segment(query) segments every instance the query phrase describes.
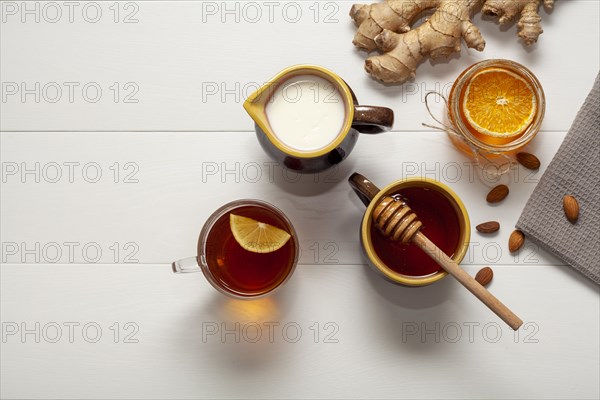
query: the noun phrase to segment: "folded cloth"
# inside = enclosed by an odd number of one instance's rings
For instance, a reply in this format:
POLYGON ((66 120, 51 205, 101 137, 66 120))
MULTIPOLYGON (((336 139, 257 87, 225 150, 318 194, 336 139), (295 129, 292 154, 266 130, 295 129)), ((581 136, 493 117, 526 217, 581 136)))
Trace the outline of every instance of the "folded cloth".
POLYGON ((600 122, 600 73, 592 89, 561 146, 530 198, 517 223, 517 228, 524 232, 526 237, 557 256, 600 286, 600 122), (562 198, 566 195, 573 195, 580 205, 580 214, 577 223, 571 224, 564 215, 562 198))

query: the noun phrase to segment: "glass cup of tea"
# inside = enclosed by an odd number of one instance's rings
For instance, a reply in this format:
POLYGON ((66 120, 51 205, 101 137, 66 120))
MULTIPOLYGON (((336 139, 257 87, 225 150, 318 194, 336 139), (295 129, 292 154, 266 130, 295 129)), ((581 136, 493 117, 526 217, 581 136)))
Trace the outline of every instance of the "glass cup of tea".
POLYGON ((340 76, 322 67, 311 65, 296 65, 283 70, 249 97, 244 104, 244 108, 255 122, 255 129, 259 143, 272 158, 287 168, 302 173, 318 173, 338 164, 348 157, 357 142, 359 133, 381 133, 391 129, 394 121, 394 113, 390 108, 359 105, 355 95, 351 89, 340 76))
POLYGON ((224 294, 239 299, 255 299, 271 294, 289 280, 296 267, 300 249, 297 234, 292 224, 282 211, 267 202, 256 200, 239 200, 227 204, 215 211, 207 220, 200 233, 197 249, 197 256, 176 261, 171 264, 174 273, 202 272, 215 289, 224 294))

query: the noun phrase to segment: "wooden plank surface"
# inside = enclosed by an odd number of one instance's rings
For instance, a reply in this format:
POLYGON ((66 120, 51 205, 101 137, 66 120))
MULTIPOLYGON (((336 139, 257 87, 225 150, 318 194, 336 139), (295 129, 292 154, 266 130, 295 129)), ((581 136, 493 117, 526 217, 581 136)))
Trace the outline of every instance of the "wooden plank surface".
POLYGON ((301 63, 319 64, 336 71, 349 83, 363 104, 383 105, 394 108, 397 120, 395 129, 405 131, 423 130, 420 123, 429 120, 422 102, 425 93, 432 90, 447 93, 460 71, 477 61, 492 58, 508 58, 524 64, 536 73, 550 97, 544 129, 556 131, 567 130, 594 79, 598 69, 599 46, 591 45, 600 35, 598 20, 599 8, 597 0, 558 1, 552 14, 542 12, 545 32, 534 49, 525 49, 518 41, 514 24, 507 32, 492 21, 483 21, 479 15, 474 19, 487 41, 486 51, 463 50, 463 55, 448 62, 423 63, 416 82, 402 86, 383 87, 363 73, 364 53, 356 51, 351 44, 355 29, 348 15, 353 1, 147 1, 125 2, 79 2, 70 22, 68 8, 61 5, 62 18, 53 24, 52 6, 44 13, 44 2, 39 2, 39 23, 35 22, 36 14, 25 14, 21 6, 6 16, 1 28, 2 60, 0 64, 3 82, 18 85, 18 91, 1 104, 5 113, 0 126, 4 130, 52 130, 99 131, 146 130, 231 131, 252 129, 252 125, 240 105, 250 93, 284 67, 301 63), (22 85, 34 93, 23 97, 22 85), (87 3, 97 4, 101 11, 98 19, 96 7, 87 3))
POLYGON ((501 204, 492 206, 485 202, 486 193, 499 181, 489 178, 478 179, 476 164, 456 150, 445 134, 434 132, 398 132, 362 137, 348 160, 335 169, 318 175, 302 175, 284 170, 263 153, 252 132, 182 133, 85 133, 3 133, 2 138, 3 182, 1 195, 3 216, 2 237, 6 248, 4 262, 11 263, 35 262, 78 263, 94 260, 98 263, 165 263, 195 254, 198 234, 204 222, 213 211, 225 203, 242 198, 258 198, 275 204, 287 214, 297 229, 302 247, 301 264, 360 264, 364 262, 360 249, 358 231, 364 208, 347 183, 347 178, 356 170, 383 187, 399 179, 425 176, 447 183, 463 199, 474 225, 491 220, 501 221, 501 232, 493 235, 473 234, 465 264, 491 264, 556 265, 564 263, 531 243, 516 255, 509 254, 507 246, 508 239, 525 203, 562 140, 565 133, 544 131, 531 148, 542 160, 544 167, 535 173, 516 166, 510 176, 511 195, 501 204))
MULTIPOLYGON (((17 322, 18 331, 7 336, 1 354, 2 398, 372 398, 598 398, 598 318, 598 287, 568 267, 499 267, 490 290, 518 312, 526 323, 518 336, 451 278, 426 288, 414 289, 393 286, 362 265, 300 266, 286 287, 270 299, 253 303, 228 300, 211 288, 201 275, 173 276, 168 266, 117 266, 111 267, 30 265, 1 267, 2 317, 5 323, 17 322), (56 323, 62 335, 56 340, 56 323), (34 342, 36 329, 39 333, 39 343, 34 342), (23 328, 33 331, 23 337, 23 328), (73 329, 70 343, 69 326, 73 329)), ((466 268, 472 274, 477 267, 466 268)))
MULTIPOLYGON (((525 398, 600 398, 600 301, 599 288, 548 253, 529 244, 517 255, 507 253, 507 239, 526 201, 565 136, 600 67, 599 1, 557 1, 554 12, 542 12, 544 33, 536 47, 526 50, 516 39, 516 27, 500 28, 494 22, 474 17, 488 43, 484 53, 464 49, 460 58, 420 66, 417 81, 401 86, 381 86, 361 71, 365 56, 350 45, 355 30, 347 15, 352 1, 251 2, 247 1, 78 1, 71 17, 66 2, 0 2, 2 17, 0 23, 0 166, 1 314, 0 397, 5 398, 525 398), (366 267, 356 233, 364 208, 348 187, 346 178, 356 170, 382 186, 401 178, 427 176, 448 184, 465 202, 473 225, 490 219, 501 221, 501 232, 488 238, 474 232, 464 266, 471 275, 486 264, 496 271, 490 289, 527 322, 517 337, 458 284, 449 278, 431 287, 415 289, 392 286, 366 267), (241 104, 250 91, 282 68, 295 63, 317 63, 336 71, 352 86, 362 103, 393 107, 397 121, 392 133, 361 138, 353 154, 338 169, 314 176, 298 176, 282 169, 261 151, 241 104), (422 101, 426 91, 447 91, 457 75, 474 62, 489 58, 510 58, 527 66, 539 76, 547 95, 547 114, 540 134, 528 149, 543 161, 539 173, 513 169, 509 197, 500 206, 487 206, 483 198, 495 180, 477 178, 473 162, 456 150, 445 136, 420 125, 433 122, 422 101), (198 232, 213 209, 238 198, 261 198, 279 206, 292 220, 301 239, 301 264, 287 286, 268 300, 241 303, 223 298, 200 275, 173 276, 168 265, 175 259, 194 255, 198 232), (99 87, 103 94, 96 100, 94 89, 99 87), (63 17, 53 22, 57 8, 63 17), (63 92, 54 102, 57 87, 63 92)), ((435 116, 443 116, 443 104, 432 104, 435 116)))

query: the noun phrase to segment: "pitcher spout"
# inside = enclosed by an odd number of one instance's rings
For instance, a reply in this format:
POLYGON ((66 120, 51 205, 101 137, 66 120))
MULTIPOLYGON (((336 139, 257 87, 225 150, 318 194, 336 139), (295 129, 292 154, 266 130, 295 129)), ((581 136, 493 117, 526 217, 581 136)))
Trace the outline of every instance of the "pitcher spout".
POLYGON ((269 128, 266 112, 266 107, 271 95, 271 88, 273 87, 273 83, 269 82, 250 95, 244 103, 243 106, 247 113, 262 130, 266 132, 269 128))

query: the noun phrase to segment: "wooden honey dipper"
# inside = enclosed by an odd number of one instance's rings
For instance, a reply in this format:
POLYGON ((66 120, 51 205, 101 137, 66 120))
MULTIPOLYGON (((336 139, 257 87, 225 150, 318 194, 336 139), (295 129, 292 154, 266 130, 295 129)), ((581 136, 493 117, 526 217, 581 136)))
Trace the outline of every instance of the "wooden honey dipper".
MULTIPOLYGON (((426 254, 439 264, 442 268, 456 279, 514 330, 518 330, 523 321, 465 271, 454 261, 425 236, 420 230, 423 225, 418 219, 417 215, 412 211, 404 199, 398 195, 394 197, 388 196, 381 198, 373 210, 372 217, 376 225, 385 236, 405 244, 413 243, 420 247, 426 254)), ((358 174, 350 178, 351 185, 356 189, 354 179, 364 178, 358 174)), ((366 199, 360 198, 367 204, 366 199)))

